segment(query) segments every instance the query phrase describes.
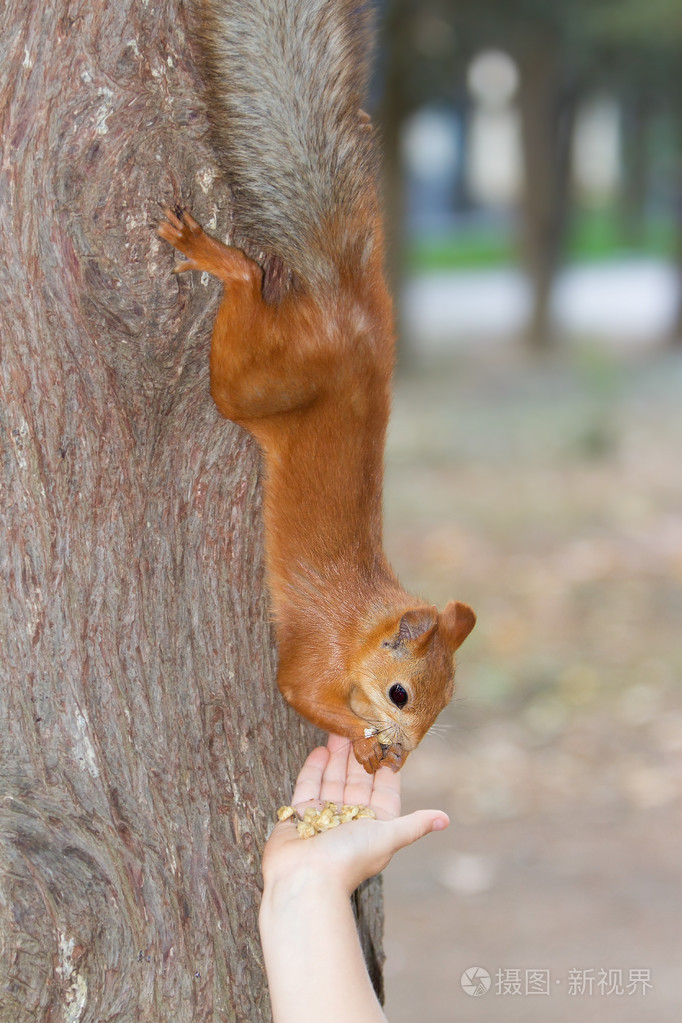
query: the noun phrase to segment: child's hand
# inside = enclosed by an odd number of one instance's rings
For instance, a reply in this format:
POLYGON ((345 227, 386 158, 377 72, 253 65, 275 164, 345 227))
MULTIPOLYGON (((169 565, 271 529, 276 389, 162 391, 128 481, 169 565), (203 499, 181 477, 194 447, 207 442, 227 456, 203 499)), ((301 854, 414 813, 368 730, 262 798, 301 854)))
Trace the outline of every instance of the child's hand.
POLYGON ((319 747, 309 755, 298 777, 291 804, 302 814, 307 807, 330 801, 338 804, 367 805, 375 811, 377 820, 365 818, 349 822, 303 841, 291 820, 277 824, 264 849, 263 874, 266 888, 285 879, 289 884, 315 879, 343 889, 349 895, 363 880, 383 870, 395 852, 431 831, 444 829, 450 822, 443 811, 422 810, 400 817, 400 774, 383 767, 370 776, 357 761, 347 740, 330 734, 327 748, 319 747))

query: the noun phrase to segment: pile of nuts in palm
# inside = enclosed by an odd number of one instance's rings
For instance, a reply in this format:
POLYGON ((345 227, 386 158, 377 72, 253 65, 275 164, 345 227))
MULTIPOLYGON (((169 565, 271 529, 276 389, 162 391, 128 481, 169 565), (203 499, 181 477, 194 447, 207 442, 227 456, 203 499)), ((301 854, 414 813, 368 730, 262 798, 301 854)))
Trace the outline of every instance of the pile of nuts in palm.
POLYGON ((340 809, 335 802, 326 801, 321 809, 310 807, 305 810, 302 817, 293 806, 283 806, 278 809, 277 816, 279 821, 285 821, 291 819, 296 820, 298 834, 303 840, 313 837, 317 834, 351 821, 366 818, 374 819, 377 815, 369 806, 344 804, 340 809))

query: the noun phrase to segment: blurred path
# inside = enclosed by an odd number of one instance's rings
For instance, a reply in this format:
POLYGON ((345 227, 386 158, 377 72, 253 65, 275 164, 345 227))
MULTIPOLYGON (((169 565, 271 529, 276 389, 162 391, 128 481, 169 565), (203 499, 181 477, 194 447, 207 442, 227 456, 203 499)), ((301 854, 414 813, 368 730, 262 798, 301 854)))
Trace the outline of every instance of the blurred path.
POLYGON ((438 806, 450 813, 452 826, 398 854, 385 873, 387 1015, 391 1023, 501 1023, 678 1023, 682 1016, 682 855, 682 643, 682 475, 680 471, 682 352, 649 352, 629 358, 568 348, 551 359, 464 357, 397 378, 388 447, 385 498, 386 552, 407 588, 442 606, 452 596, 470 601, 480 618, 460 654, 456 698, 404 768, 405 807, 438 806), (465 970, 487 969, 492 984, 485 996, 475 996, 460 984, 465 970))
MULTIPOLYGON (((678 290, 674 268, 664 261, 651 259, 633 259, 568 268, 559 275, 554 297, 554 316, 559 327, 569 335, 580 337, 594 336, 628 345, 657 338, 669 331, 674 321, 678 290)), ((519 270, 502 268, 429 274, 413 279, 404 291, 404 314, 408 336, 416 338, 425 354, 433 354, 483 341, 496 342, 521 331, 529 310, 529 289, 524 276, 519 270)))

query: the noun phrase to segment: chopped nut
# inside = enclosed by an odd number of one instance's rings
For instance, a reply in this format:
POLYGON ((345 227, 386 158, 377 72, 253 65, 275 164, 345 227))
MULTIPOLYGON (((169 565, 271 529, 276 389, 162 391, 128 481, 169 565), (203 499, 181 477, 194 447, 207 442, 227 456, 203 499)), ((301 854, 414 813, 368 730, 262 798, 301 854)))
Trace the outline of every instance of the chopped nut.
POLYGON ((277 816, 279 821, 285 821, 293 817, 296 813, 294 807, 290 806, 281 806, 277 811, 277 816))

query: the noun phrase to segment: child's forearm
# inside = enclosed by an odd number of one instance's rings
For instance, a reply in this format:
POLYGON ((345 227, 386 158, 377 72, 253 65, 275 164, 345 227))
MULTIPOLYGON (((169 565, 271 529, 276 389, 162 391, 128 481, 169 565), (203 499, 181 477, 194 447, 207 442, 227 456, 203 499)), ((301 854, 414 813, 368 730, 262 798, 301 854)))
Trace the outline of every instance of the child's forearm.
POLYGON ((336 887, 327 879, 300 876, 278 881, 265 889, 260 912, 260 930, 272 1006, 274 1023, 319 1023, 320 1018, 330 1023, 387 1023, 375 994, 365 966, 349 897, 340 885, 336 887))

